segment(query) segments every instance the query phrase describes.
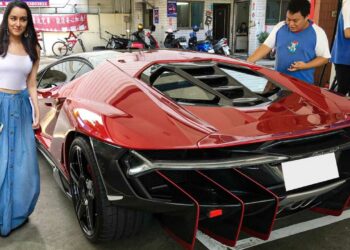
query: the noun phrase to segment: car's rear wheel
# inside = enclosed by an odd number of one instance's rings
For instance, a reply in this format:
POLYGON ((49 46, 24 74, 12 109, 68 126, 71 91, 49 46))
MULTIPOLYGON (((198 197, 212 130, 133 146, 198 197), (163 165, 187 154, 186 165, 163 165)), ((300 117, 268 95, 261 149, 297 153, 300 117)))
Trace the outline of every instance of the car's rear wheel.
POLYGON ((147 215, 143 212, 117 207, 108 202, 103 185, 91 147, 86 139, 82 137, 75 138, 70 147, 69 156, 70 186, 75 212, 81 228, 87 238, 93 242, 123 238, 131 236, 138 232, 144 223, 147 215))

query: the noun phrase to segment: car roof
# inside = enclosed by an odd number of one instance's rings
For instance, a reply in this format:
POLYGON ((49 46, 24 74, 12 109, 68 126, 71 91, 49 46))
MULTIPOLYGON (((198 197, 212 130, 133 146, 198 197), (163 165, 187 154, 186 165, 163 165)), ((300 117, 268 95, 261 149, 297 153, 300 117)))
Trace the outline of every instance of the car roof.
POLYGON ((62 61, 77 58, 82 58, 90 62, 94 68, 101 63, 107 60, 129 75, 133 77, 137 76, 140 72, 142 70, 155 63, 161 63, 187 61, 187 62, 196 61, 200 61, 223 60, 238 64, 246 64, 248 63, 239 60, 224 56, 199 52, 185 50, 167 49, 158 49, 156 50, 106 50, 89 52, 77 53, 66 57, 58 61, 62 61))
POLYGON ((115 59, 111 59, 110 61, 121 70, 127 74, 133 77, 137 77, 140 73, 148 67, 154 64, 159 63, 186 62, 212 61, 213 60, 224 61, 232 63, 239 64, 247 65, 247 62, 245 62, 225 56, 193 51, 171 49, 173 50, 163 49, 156 50, 145 50, 133 51, 124 53, 120 53, 115 59))

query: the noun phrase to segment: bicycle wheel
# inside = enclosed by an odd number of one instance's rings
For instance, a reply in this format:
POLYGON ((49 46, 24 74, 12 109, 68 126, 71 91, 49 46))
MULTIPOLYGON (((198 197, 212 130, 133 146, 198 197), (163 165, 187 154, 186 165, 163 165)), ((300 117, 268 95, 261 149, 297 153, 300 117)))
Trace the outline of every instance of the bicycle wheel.
POLYGON ((64 56, 66 55, 68 51, 67 44, 61 41, 59 41, 55 42, 52 46, 52 53, 53 51, 54 55, 59 56, 59 57, 64 56))

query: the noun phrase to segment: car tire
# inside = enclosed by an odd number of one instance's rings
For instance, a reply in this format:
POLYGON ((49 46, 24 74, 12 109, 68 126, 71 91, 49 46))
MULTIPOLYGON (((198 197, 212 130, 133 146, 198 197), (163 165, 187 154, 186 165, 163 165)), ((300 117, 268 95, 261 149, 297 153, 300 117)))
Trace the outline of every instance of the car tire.
POLYGON ((137 233, 143 226, 147 220, 149 214, 139 211, 118 207, 112 204, 108 201, 104 187, 92 149, 87 139, 80 137, 76 137, 70 146, 69 155, 70 189, 72 197, 75 212, 81 228, 85 235, 91 242, 108 241, 116 239, 125 238, 129 237, 137 233))

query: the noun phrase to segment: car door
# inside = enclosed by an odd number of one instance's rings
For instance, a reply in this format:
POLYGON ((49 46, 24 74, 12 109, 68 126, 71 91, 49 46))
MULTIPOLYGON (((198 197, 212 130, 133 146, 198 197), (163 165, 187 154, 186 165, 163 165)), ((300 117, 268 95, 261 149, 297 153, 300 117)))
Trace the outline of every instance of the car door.
POLYGON ((72 80, 87 72, 92 70, 91 64, 86 60, 75 58, 73 59, 68 59, 57 62, 54 64, 49 66, 39 73, 37 78, 38 82, 37 88, 38 98, 38 102, 40 113, 40 131, 36 133, 37 138, 43 143, 48 150, 50 148, 52 136, 56 125, 57 118, 65 98, 58 95, 61 88, 72 80))

